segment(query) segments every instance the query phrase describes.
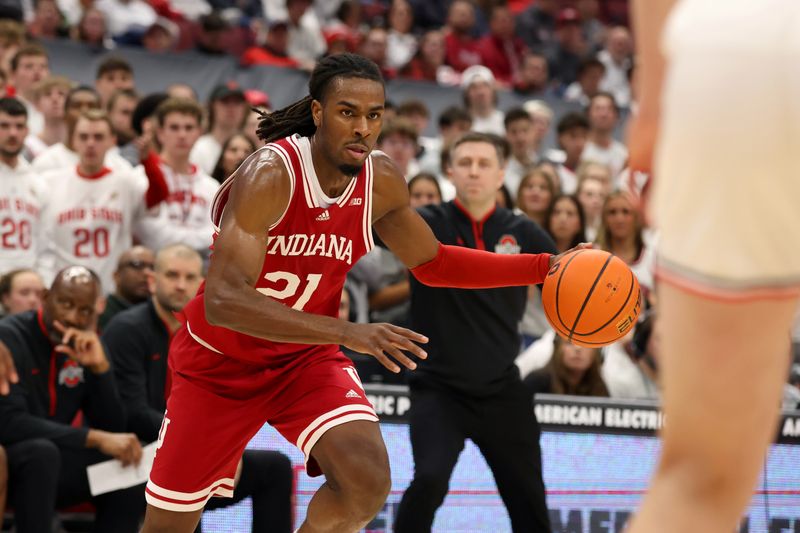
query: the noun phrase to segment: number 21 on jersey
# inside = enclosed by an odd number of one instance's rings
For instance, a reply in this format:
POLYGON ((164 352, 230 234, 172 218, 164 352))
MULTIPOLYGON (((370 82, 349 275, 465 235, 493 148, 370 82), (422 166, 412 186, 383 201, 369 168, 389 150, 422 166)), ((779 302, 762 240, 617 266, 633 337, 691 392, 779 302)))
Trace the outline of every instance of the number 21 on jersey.
MULTIPOLYGON (((278 284, 285 281, 285 285, 280 289, 266 288, 257 288, 258 291, 265 295, 277 300, 283 300, 291 298, 297 294, 301 284, 301 278, 294 273, 283 271, 269 272, 263 277, 268 281, 278 284)), ((319 285, 323 274, 307 274, 305 284, 299 297, 291 307, 296 310, 302 311, 319 285)))

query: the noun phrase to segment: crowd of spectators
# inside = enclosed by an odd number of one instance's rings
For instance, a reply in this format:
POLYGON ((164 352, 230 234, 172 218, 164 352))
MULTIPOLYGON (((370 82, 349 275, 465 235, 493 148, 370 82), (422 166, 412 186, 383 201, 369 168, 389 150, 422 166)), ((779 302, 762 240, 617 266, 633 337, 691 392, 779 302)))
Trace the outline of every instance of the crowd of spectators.
MULTIPOLYGON (((83 443, 95 449, 82 462, 130 453, 129 434, 149 443, 156 438, 168 382, 165 363, 168 340, 178 324, 173 319, 199 284, 212 240, 211 203, 217 188, 261 142, 256 135, 257 119, 272 108, 266 92, 229 83, 217 86, 203 103, 189 85, 173 84, 151 95, 138 93, 134 68, 112 50, 137 45, 155 54, 193 50, 202 54, 239 56, 243 67, 262 64, 308 70, 323 55, 352 51, 376 61, 387 79, 402 78, 455 87, 463 98, 434 116, 423 101, 413 99, 388 105, 377 147, 389 155, 407 178, 413 207, 452 201, 457 193, 448 179, 448 146, 468 130, 492 133, 506 140, 508 164, 497 204, 538 223, 561 252, 587 240, 629 263, 642 285, 646 312, 634 335, 601 351, 577 348, 558 340, 543 315, 540 288, 530 286, 517 364, 532 393, 544 392, 654 399, 658 397, 657 302, 652 288, 657 235, 641 220, 636 201, 642 182, 626 170, 627 150, 616 136, 622 111, 636 111, 636 90, 631 85, 633 45, 627 24, 627 2, 607 0, 472 1, 376 0, 317 1, 303 0, 23 0, 0 3, 0 121, 0 303, 7 318, 0 322, 0 339, 8 348, 20 340, 15 328, 36 327, 46 348, 56 320, 101 337, 96 341, 117 379, 103 390, 107 413, 118 407, 124 421, 92 421, 90 405, 76 400, 76 412, 50 409, 61 390, 47 392, 47 381, 67 388, 86 385, 86 398, 105 364, 83 368, 63 356, 56 367, 38 369, 19 386, 29 391, 0 402, 0 512, 8 470, 13 481, 40 453, 70 458, 83 443), (41 39, 71 39, 107 53, 91 86, 55 74, 41 39), (24 417, 47 420, 46 429, 14 434, 7 421, 24 417), (497 91, 512 91, 528 100, 522 107, 499 109, 497 91), (574 103, 577 110, 557 116, 544 101, 556 98, 574 103), (23 462, 16 447, 25 434, 34 444, 23 462), (32 389, 43 396, 33 405, 23 399, 32 389), (429 122, 435 123, 437 135, 425 136, 429 122)), ((378 247, 355 265, 344 291, 339 317, 356 321, 385 321, 410 326, 408 271, 390 251, 378 247)), ((240 493, 261 499, 273 517, 287 515, 291 485, 288 459, 280 455, 244 457, 240 493), (256 481, 266 471, 271 484, 256 481)), ((369 358, 353 354, 365 381, 403 380, 385 372, 369 358)), ((27 493, 18 487, 10 493, 18 517, 26 506, 13 498, 27 493)), ((50 505, 63 502, 51 475, 50 505)), ((787 406, 798 405, 797 389, 789 387, 787 406)))
POLYGON ((41 39, 71 39, 101 51, 123 46, 142 47, 156 54, 189 50, 212 56, 231 55, 239 58, 243 66, 262 64, 310 69, 321 55, 345 51, 356 52, 376 61, 387 79, 398 77, 455 86, 462 82, 464 71, 475 65, 486 65, 495 77, 497 85, 531 97, 551 94, 585 104, 588 97, 600 90, 612 92, 619 106, 627 108, 632 100, 628 77, 631 65, 632 41, 626 26, 628 14, 626 0, 481 0, 457 0, 433 3, 409 0, 12 0, 0 4, 0 18, 18 21, 22 26, 6 23, 0 31, 5 61, 26 37, 41 39))

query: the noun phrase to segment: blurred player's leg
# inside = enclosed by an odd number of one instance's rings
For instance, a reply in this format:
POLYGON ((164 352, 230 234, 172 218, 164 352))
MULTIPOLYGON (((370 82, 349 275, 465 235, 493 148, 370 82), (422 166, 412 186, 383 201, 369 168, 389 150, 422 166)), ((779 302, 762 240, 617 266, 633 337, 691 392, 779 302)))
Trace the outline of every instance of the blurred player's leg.
MULTIPOLYGON (((729 0, 722 3, 689 0, 677 3, 664 30, 648 34, 661 42, 669 64, 664 84, 652 206, 659 231, 659 320, 662 330, 665 427, 662 456, 650 490, 632 524, 631 533, 687 532, 726 533, 735 530, 752 494, 770 442, 774 439, 783 383, 787 379, 790 331, 800 285, 800 216, 795 203, 800 194, 800 159, 795 148, 800 140, 800 104, 796 96, 800 83, 799 71, 785 67, 800 60, 800 41, 793 30, 800 18, 800 4, 778 0, 729 0)), ((642 1, 638 16, 647 14, 650 3, 642 1)))
POLYGON ((786 379, 789 360, 789 332, 796 307, 795 299, 760 300, 740 303, 727 303, 693 295, 663 283, 659 293, 659 317, 663 350, 662 365, 664 391, 663 404, 667 417, 663 433, 664 449, 651 489, 630 528, 630 533, 688 532, 727 533, 733 531, 753 493, 769 445, 775 437, 783 383, 786 379))

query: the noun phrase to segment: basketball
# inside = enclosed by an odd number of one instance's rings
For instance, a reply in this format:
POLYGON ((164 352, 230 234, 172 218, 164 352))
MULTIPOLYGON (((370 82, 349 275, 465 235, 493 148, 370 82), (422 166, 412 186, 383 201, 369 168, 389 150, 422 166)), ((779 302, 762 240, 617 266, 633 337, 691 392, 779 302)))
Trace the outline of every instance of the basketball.
POLYGON ((576 345, 595 348, 610 344, 625 336, 635 324, 641 308, 641 292, 637 278, 621 259, 601 250, 585 249, 567 254, 552 266, 544 282, 542 293, 543 306, 547 319, 556 332, 570 342, 576 345))

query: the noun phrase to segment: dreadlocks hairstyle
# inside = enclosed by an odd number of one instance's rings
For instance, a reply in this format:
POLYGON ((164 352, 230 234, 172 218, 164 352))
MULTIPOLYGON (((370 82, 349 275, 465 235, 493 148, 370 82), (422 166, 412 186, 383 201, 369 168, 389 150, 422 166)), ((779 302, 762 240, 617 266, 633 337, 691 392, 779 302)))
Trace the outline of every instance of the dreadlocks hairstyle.
POLYGON ((316 130, 311 111, 311 104, 313 100, 321 101, 332 81, 338 78, 361 78, 384 83, 380 70, 374 62, 361 56, 349 53, 344 53, 325 57, 318 62, 311 75, 309 82, 309 95, 289 106, 269 113, 261 110, 256 110, 261 116, 257 130, 258 137, 267 143, 295 134, 303 136, 312 136, 316 130))

